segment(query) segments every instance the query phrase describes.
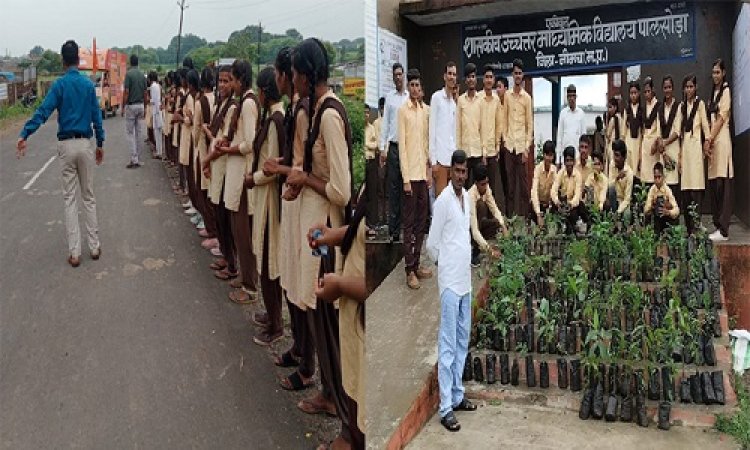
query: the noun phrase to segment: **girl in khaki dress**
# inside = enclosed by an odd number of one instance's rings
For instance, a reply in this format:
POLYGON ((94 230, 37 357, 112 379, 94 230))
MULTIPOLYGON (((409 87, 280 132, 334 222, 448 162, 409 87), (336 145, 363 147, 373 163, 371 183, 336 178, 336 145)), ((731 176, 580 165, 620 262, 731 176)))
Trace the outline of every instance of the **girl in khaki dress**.
POLYGON ((728 83, 725 81, 726 73, 724 61, 718 58, 714 63, 712 69, 713 90, 708 106, 708 118, 710 129, 710 133, 704 144, 704 150, 708 156, 708 178, 713 198, 714 209, 713 216, 713 222, 717 230, 709 236, 714 241, 728 241, 728 231, 732 210, 733 195, 732 191, 734 174, 732 155, 732 144, 729 126, 731 110, 731 94, 728 83))
POLYGON ((682 143, 679 168, 680 176, 681 203, 680 207, 684 214, 688 233, 692 233, 695 228, 690 212, 690 205, 694 205, 699 213, 705 189, 704 153, 702 143, 702 136, 708 136, 710 132, 706 114, 705 103, 697 97, 697 80, 695 74, 688 74, 683 81, 684 100, 681 105, 681 139, 682 143))
POLYGON ((283 335, 282 310, 282 296, 279 278, 279 259, 278 250, 280 217, 279 213, 280 199, 277 175, 265 175, 262 168, 265 161, 279 157, 281 150, 285 144, 284 123, 284 108, 275 81, 275 73, 273 68, 267 67, 260 72, 257 81, 258 95, 263 111, 260 130, 256 135, 253 145, 254 154, 251 172, 245 176, 245 185, 250 191, 254 205, 252 237, 253 252, 256 256, 256 266, 259 277, 263 300, 266 310, 264 330, 254 337, 254 342, 260 345, 267 345, 283 335))
POLYGON ((680 198, 679 189, 679 177, 678 164, 681 146, 680 145, 679 134, 681 127, 682 116, 680 113, 681 103, 675 99, 673 94, 674 84, 672 77, 667 74, 663 79, 662 84, 662 88, 664 95, 664 99, 661 103, 658 119, 660 130, 660 135, 658 139, 658 143, 664 168, 664 176, 665 182, 677 198, 680 198))
POLYGON ((629 103, 625 106, 622 134, 625 138, 625 142, 627 150, 627 158, 626 163, 634 172, 636 178, 639 177, 638 169, 640 164, 641 150, 641 143, 643 135, 643 110, 640 99, 640 85, 636 80, 629 83, 629 103))
POLYGON ((660 135, 660 125, 658 120, 658 116, 660 108, 660 103, 656 97, 653 86, 653 81, 649 76, 644 82, 643 88, 645 101, 643 125, 643 135, 641 145, 641 155, 638 170, 642 182, 649 185, 654 183, 654 177, 653 168, 656 162, 661 162, 661 156, 658 143, 660 135))
POLYGON ((214 90, 214 71, 210 68, 204 68, 201 73, 200 80, 201 91, 195 102, 195 110, 192 129, 194 146, 193 158, 191 162, 194 169, 191 174, 195 179, 196 198, 198 202, 194 205, 203 218, 205 225, 205 239, 201 244, 204 249, 210 249, 218 247, 217 231, 213 204, 209 202, 207 197, 208 181, 203 174, 201 168, 202 163, 207 157, 210 139, 204 130, 204 126, 209 127, 216 108, 214 90))
POLYGON ((616 140, 621 139, 622 135, 623 120, 622 116, 619 112, 619 100, 615 97, 611 97, 608 102, 607 113, 605 117, 606 121, 605 134, 605 168, 604 172, 611 179, 615 176, 617 171, 614 162, 614 157, 612 149, 612 143, 616 140))

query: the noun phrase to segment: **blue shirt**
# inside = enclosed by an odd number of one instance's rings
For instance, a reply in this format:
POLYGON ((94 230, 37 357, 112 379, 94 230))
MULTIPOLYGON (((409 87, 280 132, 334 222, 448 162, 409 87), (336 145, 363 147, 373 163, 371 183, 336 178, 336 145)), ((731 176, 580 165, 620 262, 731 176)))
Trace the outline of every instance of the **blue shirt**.
POLYGON ((72 67, 61 77, 54 82, 40 107, 35 112, 33 116, 25 125, 20 134, 21 138, 26 139, 45 123, 54 110, 58 110, 58 138, 73 133, 77 133, 89 138, 93 136, 92 125, 96 133, 97 147, 101 147, 105 139, 105 135, 102 124, 102 117, 93 82, 78 72, 77 68, 72 67))

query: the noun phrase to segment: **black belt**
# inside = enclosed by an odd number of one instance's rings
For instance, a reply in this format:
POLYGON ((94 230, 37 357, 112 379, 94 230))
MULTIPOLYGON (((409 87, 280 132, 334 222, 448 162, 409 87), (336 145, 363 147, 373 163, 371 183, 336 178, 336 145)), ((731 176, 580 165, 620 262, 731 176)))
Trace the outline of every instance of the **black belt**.
POLYGON ((71 139, 85 139, 89 137, 84 134, 80 133, 77 133, 73 132, 75 133, 70 133, 60 134, 58 137, 58 141, 63 141, 71 139))
POLYGON ((145 102, 141 101, 139 102, 131 102, 127 103, 128 106, 133 105, 139 104, 143 104, 145 102))

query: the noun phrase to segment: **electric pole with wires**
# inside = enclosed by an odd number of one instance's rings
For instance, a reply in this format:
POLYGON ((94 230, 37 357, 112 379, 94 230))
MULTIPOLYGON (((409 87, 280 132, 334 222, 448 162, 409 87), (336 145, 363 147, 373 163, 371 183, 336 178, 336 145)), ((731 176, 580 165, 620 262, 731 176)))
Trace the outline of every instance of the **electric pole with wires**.
POLYGON ((259 20, 258 33, 258 37, 257 48, 256 57, 257 61, 256 62, 257 66, 256 71, 256 77, 260 72, 260 49, 262 38, 262 24, 259 20))
POLYGON ((183 20, 184 10, 189 7, 185 5, 185 0, 181 0, 176 3, 180 8, 180 22, 179 26, 178 39, 176 57, 176 68, 179 68, 180 62, 181 37, 183 24, 183 20))

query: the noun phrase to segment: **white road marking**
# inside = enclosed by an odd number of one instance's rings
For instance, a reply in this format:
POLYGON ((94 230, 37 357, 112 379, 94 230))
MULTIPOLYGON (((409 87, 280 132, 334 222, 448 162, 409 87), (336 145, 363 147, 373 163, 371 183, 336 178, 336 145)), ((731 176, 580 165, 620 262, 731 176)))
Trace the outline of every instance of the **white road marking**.
POLYGON ((57 156, 52 156, 44 165, 39 171, 37 171, 34 175, 27 183, 23 188, 23 190, 28 190, 31 186, 38 178, 47 168, 52 162, 56 157, 57 156))

